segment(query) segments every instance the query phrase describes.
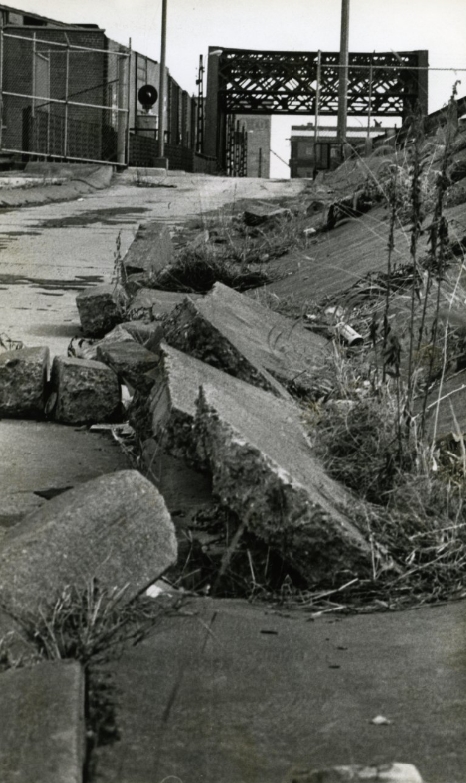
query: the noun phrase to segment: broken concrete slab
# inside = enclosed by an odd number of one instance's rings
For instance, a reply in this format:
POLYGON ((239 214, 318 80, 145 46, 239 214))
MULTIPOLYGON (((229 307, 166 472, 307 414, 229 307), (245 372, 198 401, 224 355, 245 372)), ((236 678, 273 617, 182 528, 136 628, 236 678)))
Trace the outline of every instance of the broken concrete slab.
POLYGON ((369 573, 371 566, 371 547, 351 518, 352 495, 328 476, 313 454, 299 418, 299 410, 295 404, 279 400, 257 388, 243 383, 241 393, 231 387, 217 388, 206 381, 201 388, 194 428, 194 435, 202 459, 207 461, 213 476, 213 489, 223 503, 233 510, 251 532, 270 546, 310 585, 319 582, 337 582, 351 574, 363 575, 369 573))
POLYGON ((4 783, 81 783, 85 751, 85 728, 84 719, 85 697, 84 674, 80 664, 74 661, 46 661, 33 667, 11 670, 2 674, 0 678, 0 707, 3 718, 0 729, 0 780, 4 783))
POLYGON ((172 262, 174 255, 174 248, 168 227, 162 223, 155 222, 139 226, 136 238, 122 262, 128 275, 143 273, 148 280, 154 277, 159 271, 172 262))
POLYGON ((84 335, 92 337, 102 337, 124 319, 122 315, 127 301, 127 295, 122 287, 115 284, 106 284, 89 288, 79 293, 76 299, 77 306, 84 335))
POLYGON ((34 347, 8 351, 0 354, 0 416, 13 417, 30 417, 43 415, 45 402, 45 387, 49 365, 50 355, 48 347, 34 347))
POLYGON ((221 371, 194 358, 162 342, 160 346, 159 363, 152 373, 154 384, 147 402, 149 425, 152 435, 161 450, 187 460, 198 465, 200 460, 196 442, 191 434, 196 411, 196 402, 201 384, 209 383, 221 390, 231 388, 240 396, 243 392, 243 383, 221 371))
POLYGON ((120 389, 117 377, 114 371, 105 364, 98 361, 87 360, 64 357, 55 357, 52 367, 51 382, 54 396, 51 405, 54 417, 57 421, 68 424, 81 424, 107 421, 115 418, 119 412, 120 404, 120 389))
MULTIPOLYGON (((186 294, 169 291, 163 291, 147 288, 141 288, 134 297, 128 310, 128 315, 132 318, 148 317, 152 320, 160 320, 174 309, 174 307, 184 301, 186 294)), ((193 293, 188 296, 194 300, 201 298, 203 295, 193 293)))
POLYGON ((320 371, 324 363, 327 342, 320 336, 309 332, 301 325, 261 305, 256 301, 217 282, 208 295, 199 300, 185 299, 164 322, 165 340, 175 347, 242 380, 273 392, 278 396, 285 396, 283 386, 300 393, 312 394, 320 371))
POLYGON ((32 492, 12 492, 5 494, 0 494, 0 527, 10 527, 21 521, 24 517, 40 508, 47 500, 32 492))
POLYGON ((291 210, 274 205, 269 202, 253 201, 244 212, 244 222, 249 226, 254 226, 266 223, 272 220, 281 219, 290 219, 292 216, 291 210))
POLYGON ((102 342, 97 347, 97 356, 99 360, 112 369, 123 382, 129 384, 136 389, 148 391, 154 381, 147 374, 156 366, 159 360, 157 355, 139 343, 134 341, 113 343, 102 342))
POLYGON ((176 561, 177 547, 173 524, 163 499, 151 482, 134 470, 126 470, 100 477, 51 499, 43 507, 6 532, 0 547, 0 601, 4 608, 14 616, 28 621, 40 610, 47 611, 54 605, 66 585, 86 589, 91 579, 97 579, 102 590, 124 589, 123 601, 129 601, 156 579, 176 561))

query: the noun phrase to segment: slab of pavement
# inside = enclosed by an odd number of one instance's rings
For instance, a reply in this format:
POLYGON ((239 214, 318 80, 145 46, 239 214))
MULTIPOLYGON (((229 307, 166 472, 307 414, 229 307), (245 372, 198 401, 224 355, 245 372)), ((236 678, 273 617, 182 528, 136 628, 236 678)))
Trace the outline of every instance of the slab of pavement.
POLYGON ((166 617, 152 636, 112 666, 118 686, 117 711, 121 741, 99 751, 98 778, 99 783, 159 783, 163 781, 217 783, 283 783, 292 765, 315 769, 334 765, 399 763, 414 764, 427 783, 464 783, 466 766, 466 605, 464 601, 436 608, 344 617, 325 615, 311 621, 307 612, 274 610, 240 601, 193 599, 175 617, 166 617), (381 715, 387 722, 372 723, 381 715))

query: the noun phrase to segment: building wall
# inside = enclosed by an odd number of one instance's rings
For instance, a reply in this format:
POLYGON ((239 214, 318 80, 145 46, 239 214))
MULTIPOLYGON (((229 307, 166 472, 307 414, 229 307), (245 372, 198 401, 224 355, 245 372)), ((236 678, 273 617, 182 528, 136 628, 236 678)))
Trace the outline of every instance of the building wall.
POLYGON ((254 115, 235 115, 236 120, 240 122, 240 128, 246 128, 248 138, 247 157, 247 176, 269 178, 270 174, 271 121, 271 116, 265 115, 258 116, 254 115))

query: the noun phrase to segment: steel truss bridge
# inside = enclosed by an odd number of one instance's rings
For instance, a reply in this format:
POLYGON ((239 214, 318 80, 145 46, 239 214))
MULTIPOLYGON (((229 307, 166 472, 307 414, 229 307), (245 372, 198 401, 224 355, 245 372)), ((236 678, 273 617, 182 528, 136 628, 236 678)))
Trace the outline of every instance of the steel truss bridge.
MULTIPOLYGON (((217 156, 221 166, 225 159, 226 116, 237 114, 314 114, 316 109, 317 80, 319 52, 258 51, 209 47, 206 113, 206 154, 217 156)), ((424 115, 428 113, 428 52, 423 50, 410 52, 366 53, 349 53, 347 108, 347 116, 400 116, 404 122, 418 107, 424 115)), ((340 56, 338 52, 320 52, 319 115, 338 116, 338 95, 341 70, 339 66, 340 56)))

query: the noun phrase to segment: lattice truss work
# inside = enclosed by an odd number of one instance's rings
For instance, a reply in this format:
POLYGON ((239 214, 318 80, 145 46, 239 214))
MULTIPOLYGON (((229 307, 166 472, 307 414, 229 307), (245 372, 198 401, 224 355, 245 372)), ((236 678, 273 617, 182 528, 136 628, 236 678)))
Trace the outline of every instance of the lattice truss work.
MULTIPOLYGON (((283 114, 313 114, 315 110, 316 83, 318 54, 314 52, 274 52, 233 49, 223 49, 219 59, 219 109, 226 113, 260 114, 264 113, 283 114)), ((348 115, 364 115, 370 110, 373 116, 408 116, 419 102, 422 110, 427 114, 427 51, 402 53, 353 53, 349 54, 348 115), (423 67, 422 71, 414 70, 423 67)), ((339 61, 339 53, 321 53, 321 68, 319 114, 334 115, 338 114, 338 87, 341 69, 337 68, 339 61)))

